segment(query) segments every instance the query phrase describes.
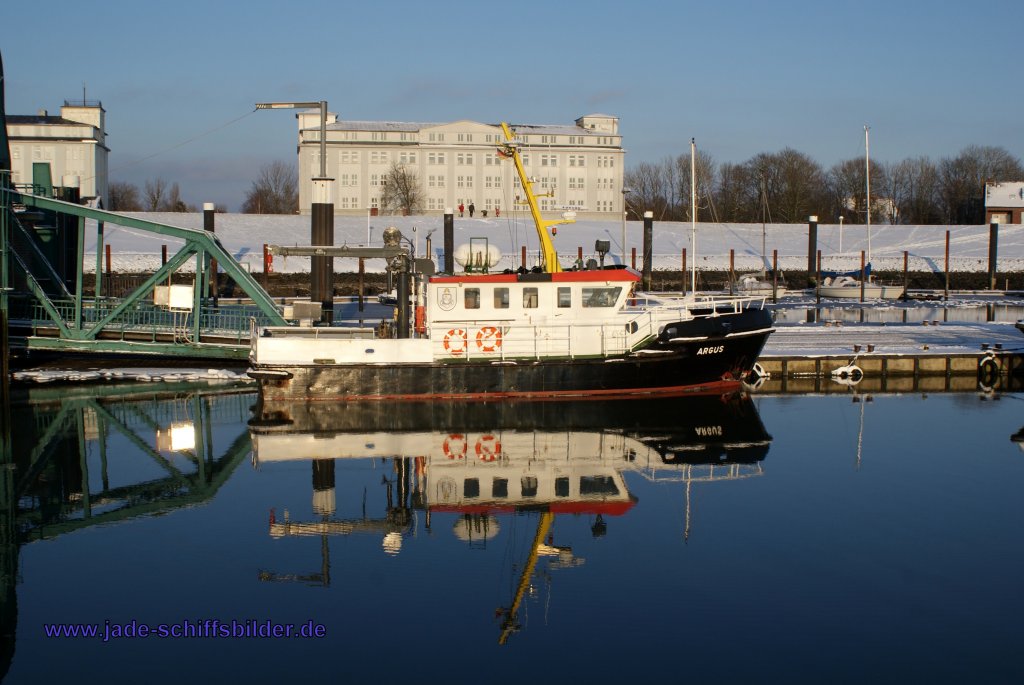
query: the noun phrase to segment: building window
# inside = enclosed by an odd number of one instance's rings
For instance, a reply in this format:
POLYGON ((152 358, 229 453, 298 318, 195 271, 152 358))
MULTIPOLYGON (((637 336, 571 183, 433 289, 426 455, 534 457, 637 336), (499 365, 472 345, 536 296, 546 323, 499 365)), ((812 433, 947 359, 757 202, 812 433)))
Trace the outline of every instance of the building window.
POLYGON ((408 164, 412 165, 416 164, 416 152, 408 151, 410 152, 401 152, 399 160, 400 164, 408 164))

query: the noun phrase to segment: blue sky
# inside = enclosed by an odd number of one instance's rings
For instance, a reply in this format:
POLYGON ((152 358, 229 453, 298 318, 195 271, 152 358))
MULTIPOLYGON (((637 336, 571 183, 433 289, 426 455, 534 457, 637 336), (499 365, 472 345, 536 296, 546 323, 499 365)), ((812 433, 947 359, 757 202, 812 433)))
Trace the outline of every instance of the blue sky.
POLYGON ((31 114, 44 107, 55 114, 66 97, 101 99, 107 114, 112 179, 137 183, 156 177, 179 183, 187 203, 218 202, 236 211, 262 164, 275 160, 295 161, 296 126, 292 111, 253 111, 256 101, 324 99, 343 119, 565 123, 592 111, 618 115, 627 151, 627 166, 688 152, 689 138, 718 161, 743 162, 755 154, 793 147, 826 166, 863 154, 863 125, 871 126, 872 159, 894 162, 909 156, 951 157, 970 144, 998 145, 1024 159, 1024 92, 1020 77, 1022 2, 797 1, 555 2, 482 3, 461 1, 356 3, 330 2, 109 1, 92 4, 54 0, 43 14, 31 3, 7 3, 0 13, 0 48, 4 60, 8 114, 31 114))

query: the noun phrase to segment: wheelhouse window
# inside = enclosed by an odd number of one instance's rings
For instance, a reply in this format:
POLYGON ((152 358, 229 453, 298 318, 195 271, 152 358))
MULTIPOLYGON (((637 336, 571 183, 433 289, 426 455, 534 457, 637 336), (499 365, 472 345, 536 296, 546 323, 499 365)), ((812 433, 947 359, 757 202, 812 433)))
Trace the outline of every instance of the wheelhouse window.
POLYGON ((521 492, 523 497, 536 497, 538 492, 538 479, 534 476, 521 476, 521 492))
POLYGON ((608 476, 584 476, 580 478, 580 495, 595 495, 610 496, 619 494, 619 489, 614 480, 608 476))
POLYGON ((538 288, 534 287, 525 287, 523 290, 523 308, 528 309, 537 308, 539 299, 538 288))
POLYGON ((569 477, 560 477, 555 479, 555 495, 558 497, 568 497, 570 493, 569 477))
POLYGON ((557 304, 558 308, 568 308, 572 306, 571 293, 571 287, 558 287, 557 294, 557 304))
POLYGON ((582 289, 582 301, 583 307, 613 307, 618 299, 622 289, 621 287, 586 287, 582 289))
POLYGON ((466 288, 464 292, 464 309, 480 309, 480 288, 466 288))
POLYGON ((494 477, 492 483, 492 497, 497 498, 508 498, 508 480, 505 478, 494 477))
POLYGON ((510 303, 509 288, 504 287, 494 288, 493 305, 495 309, 509 309, 510 303))

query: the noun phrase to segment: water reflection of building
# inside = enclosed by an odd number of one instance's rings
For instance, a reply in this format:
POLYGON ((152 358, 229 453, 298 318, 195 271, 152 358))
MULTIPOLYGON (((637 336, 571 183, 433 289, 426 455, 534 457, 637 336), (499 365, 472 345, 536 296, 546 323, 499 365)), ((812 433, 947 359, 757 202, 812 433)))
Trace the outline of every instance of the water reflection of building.
POLYGON ((251 426, 254 465, 261 468, 279 461, 311 460, 314 477, 314 520, 298 521, 272 514, 270 536, 309 536, 321 538, 321 573, 287 575, 263 572, 262 579, 329 582, 328 535, 378 534, 387 553, 400 553, 402 539, 416 530, 418 511, 428 531, 438 515, 460 540, 483 546, 500 532, 502 515, 523 514, 537 518, 536 530, 511 602, 500 611, 503 643, 518 626, 517 614, 537 565, 546 558, 550 567, 570 567, 582 563, 567 546, 556 546, 550 533, 556 516, 566 514, 590 516, 592 535, 606 535, 609 519, 626 514, 638 501, 628 488, 626 477, 630 472, 652 481, 674 481, 685 485, 688 536, 690 527, 689 489, 700 482, 737 479, 761 475, 770 440, 749 397, 741 394, 651 401, 498 403, 350 403, 332 406, 318 403, 260 405, 251 426), (335 518, 333 492, 325 494, 326 482, 316 476, 337 459, 385 460, 391 473, 380 481, 386 492, 385 515, 335 518), (329 510, 316 504, 331 501, 329 510))
POLYGON ((155 383, 140 391, 137 386, 45 387, 20 394, 11 404, 5 405, 0 444, 0 538, 0 680, 7 671, 14 654, 17 614, 18 559, 20 546, 93 526, 164 512, 210 500, 250 451, 249 434, 242 429, 226 447, 214 438, 213 426, 221 422, 244 426, 255 396, 248 389, 155 383), (107 451, 114 440, 120 445, 115 456, 107 451))

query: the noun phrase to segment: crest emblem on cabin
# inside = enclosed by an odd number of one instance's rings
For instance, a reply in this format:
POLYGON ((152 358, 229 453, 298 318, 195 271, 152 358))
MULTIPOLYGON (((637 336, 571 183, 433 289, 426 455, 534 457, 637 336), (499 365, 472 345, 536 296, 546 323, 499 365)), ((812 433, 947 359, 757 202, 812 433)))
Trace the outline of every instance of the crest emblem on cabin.
POLYGON ((449 311, 454 308, 456 301, 453 288, 442 288, 438 294, 438 305, 442 310, 449 311))

